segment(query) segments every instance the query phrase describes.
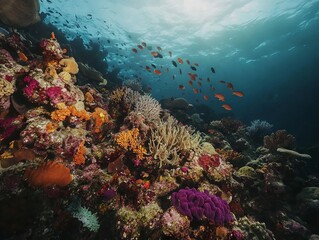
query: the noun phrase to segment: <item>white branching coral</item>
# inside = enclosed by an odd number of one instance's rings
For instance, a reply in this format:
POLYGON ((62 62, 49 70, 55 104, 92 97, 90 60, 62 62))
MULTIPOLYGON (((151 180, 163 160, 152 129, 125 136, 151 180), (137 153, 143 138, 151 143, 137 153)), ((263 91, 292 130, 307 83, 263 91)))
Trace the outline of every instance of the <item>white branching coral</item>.
POLYGON ((155 122, 159 121, 161 111, 162 111, 160 103, 155 99, 151 97, 148 95, 141 95, 138 99, 136 103, 134 111, 138 113, 139 113, 143 114, 148 122, 155 122))
POLYGON ((175 165, 179 163, 181 153, 187 151, 199 149, 202 138, 198 132, 195 133, 190 127, 179 124, 177 120, 170 115, 166 121, 161 120, 157 126, 156 130, 151 130, 151 135, 149 145, 149 150, 155 159, 159 159, 159 166, 168 165, 172 164, 175 165))

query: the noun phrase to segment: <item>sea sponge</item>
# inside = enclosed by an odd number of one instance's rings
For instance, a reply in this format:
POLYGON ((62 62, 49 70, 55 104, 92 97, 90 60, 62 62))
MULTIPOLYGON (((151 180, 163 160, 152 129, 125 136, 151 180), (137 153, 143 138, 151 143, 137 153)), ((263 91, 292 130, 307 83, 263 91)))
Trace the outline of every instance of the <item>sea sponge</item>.
POLYGON ((72 180, 73 178, 71 174, 70 173, 70 169, 63 165, 63 164, 56 161, 49 161, 51 162, 46 162, 39 166, 38 168, 34 169, 27 168, 27 169, 24 174, 24 179, 28 181, 31 185, 39 187, 53 186, 54 185, 61 186, 65 186, 69 184, 72 180))
POLYGON ((138 159, 142 159, 146 153, 146 149, 139 144, 139 138, 138 140, 139 133, 139 129, 137 128, 133 128, 132 130, 128 130, 120 132, 116 139, 117 144, 127 150, 129 149, 133 151, 133 152, 137 154, 138 159))
POLYGON ((74 156, 73 161, 76 165, 84 164, 85 162, 85 157, 86 149, 84 145, 85 141, 86 140, 83 140, 78 147, 78 148, 74 156))
POLYGON ((97 107, 93 113, 92 114, 92 119, 95 121, 94 130, 95 133, 99 133, 100 131, 101 126, 105 123, 108 122, 108 118, 107 113, 104 109, 97 107))
POLYGON ((69 57, 71 58, 67 58, 60 60, 59 64, 66 67, 63 68, 63 71, 73 74, 77 74, 79 70, 78 65, 73 57, 69 57))
POLYGON ((39 11, 40 5, 38 0, 9 0, 11 1, 4 0, 0 0, 0 20, 5 24, 12 27, 25 27, 35 23, 41 20, 40 16, 39 15, 39 11))

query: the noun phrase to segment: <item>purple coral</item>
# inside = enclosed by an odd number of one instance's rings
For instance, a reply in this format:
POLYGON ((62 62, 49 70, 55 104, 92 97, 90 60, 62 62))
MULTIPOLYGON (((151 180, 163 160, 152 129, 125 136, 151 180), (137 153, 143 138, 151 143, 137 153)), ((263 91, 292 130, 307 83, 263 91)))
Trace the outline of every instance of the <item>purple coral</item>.
POLYGON ((180 213, 187 216, 192 220, 194 219, 199 220, 203 219, 205 217, 217 225, 224 225, 234 220, 231 214, 230 209, 226 201, 214 195, 210 195, 208 191, 201 192, 193 188, 191 189, 187 187, 187 188, 179 190, 178 192, 174 192, 171 197, 171 202, 177 209, 180 213))

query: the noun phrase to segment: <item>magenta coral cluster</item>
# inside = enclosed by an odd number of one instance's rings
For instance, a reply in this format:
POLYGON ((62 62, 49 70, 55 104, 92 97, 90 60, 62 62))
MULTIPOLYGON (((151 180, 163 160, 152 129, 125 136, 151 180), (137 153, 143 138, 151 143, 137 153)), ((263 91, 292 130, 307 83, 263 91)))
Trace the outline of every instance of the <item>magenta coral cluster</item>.
POLYGON ((205 217, 212 222, 217 225, 224 225, 234 220, 231 214, 230 209, 226 201, 214 195, 210 195, 208 191, 201 192, 193 188, 191 189, 187 187, 185 188, 173 193, 171 197, 171 202, 177 209, 180 213, 187 216, 192 220, 195 218, 196 220, 200 220, 205 217))

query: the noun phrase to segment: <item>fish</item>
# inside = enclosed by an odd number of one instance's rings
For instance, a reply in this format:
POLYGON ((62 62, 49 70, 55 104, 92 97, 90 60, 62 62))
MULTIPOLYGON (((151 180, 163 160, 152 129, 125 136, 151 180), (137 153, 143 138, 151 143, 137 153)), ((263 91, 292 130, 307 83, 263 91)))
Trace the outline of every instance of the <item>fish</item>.
POLYGON ((169 68, 167 66, 166 71, 167 72, 169 72, 169 68))
POLYGON ((221 107, 225 108, 224 109, 229 111, 233 109, 232 108, 231 106, 227 104, 223 104, 221 107))
POLYGON ((215 73, 215 70, 212 66, 211 69, 212 73, 215 73))
POLYGON ((186 89, 185 88, 185 86, 183 85, 179 85, 179 89, 182 90, 186 89))
POLYGON ((51 39, 56 40, 55 33, 53 32, 51 32, 51 39))
POLYGON ((209 99, 207 95, 205 95, 203 96, 204 100, 208 101, 208 99, 209 99))
POLYGON ((157 58, 158 57, 159 58, 163 58, 163 55, 159 53, 158 54, 157 58))
POLYGON ((183 70, 179 69, 180 74, 182 75, 182 71, 183 70))
POLYGON ((201 82, 197 82, 198 86, 202 87, 200 86, 202 85, 201 82))
POLYGON ((181 64, 183 64, 183 60, 180 58, 178 58, 177 61, 181 64))
POLYGON ((208 76, 207 78, 207 82, 210 82, 210 78, 208 76))
POLYGON ((152 64, 151 65, 152 67, 156 69, 156 65, 152 64))
POLYGON ((211 85, 211 90, 214 91, 215 91, 216 88, 212 86, 211 85))
POLYGON ((243 97, 244 95, 244 93, 240 91, 233 91, 232 94, 233 95, 240 97, 243 97))
POLYGON ((198 94, 198 90, 195 88, 193 88, 193 90, 194 94, 198 94))
POLYGON ((24 52, 18 51, 18 56, 20 60, 24 62, 28 61, 28 60, 27 56, 23 53, 24 52))
POLYGON ((145 42, 143 42, 141 43, 143 47, 146 47, 147 46, 145 42))
POLYGON ((186 61, 188 65, 190 65, 190 61, 187 59, 186 61))
POLYGON ((169 56, 172 57, 172 52, 170 51, 168 51, 169 56))
POLYGON ((150 72, 151 71, 149 66, 146 66, 145 69, 150 72))
POLYGON ((156 69, 154 69, 153 72, 158 75, 161 75, 162 74, 160 70, 156 69))
POLYGON ((172 75, 172 80, 176 79, 175 78, 175 74, 172 75))
POLYGON ((154 56, 152 57, 157 57, 158 56, 158 52, 153 51, 150 53, 154 56))
POLYGON ((191 85, 192 87, 193 83, 191 80, 190 80, 188 81, 189 85, 191 85))
POLYGON ((234 88, 232 83, 228 82, 227 83, 227 87, 231 90, 235 89, 234 88))
POLYGON ((67 49, 65 48, 62 49, 63 54, 66 54, 67 53, 67 49))
POLYGON ((225 97, 221 94, 216 93, 216 94, 213 95, 220 101, 225 101, 225 97))
POLYGON ((220 80, 219 82, 225 84, 226 82, 224 80, 220 80))
POLYGON ((162 51, 162 48, 158 46, 157 47, 158 51, 162 51))
POLYGON ((195 66, 198 67, 199 67, 199 64, 198 63, 194 63, 195 66))
POLYGON ((188 73, 189 77, 190 75, 191 80, 196 80, 197 74, 188 73))
POLYGON ((135 53, 137 53, 137 49, 136 48, 132 48, 132 51, 135 53))
POLYGON ((177 63, 173 60, 172 59, 172 64, 176 67, 177 67, 177 63))
POLYGON ((143 46, 141 45, 137 45, 138 48, 142 50, 143 48, 143 46))
POLYGON ((192 66, 191 65, 191 69, 195 71, 197 70, 196 67, 192 66))

